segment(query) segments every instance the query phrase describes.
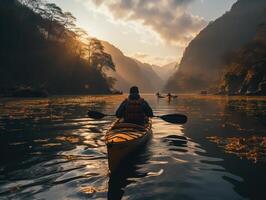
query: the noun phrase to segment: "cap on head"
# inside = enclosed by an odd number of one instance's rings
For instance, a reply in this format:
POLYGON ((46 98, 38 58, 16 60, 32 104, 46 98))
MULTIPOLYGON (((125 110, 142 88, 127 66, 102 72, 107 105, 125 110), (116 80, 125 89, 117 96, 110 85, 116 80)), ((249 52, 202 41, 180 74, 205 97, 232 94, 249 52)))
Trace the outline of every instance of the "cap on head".
POLYGON ((139 94, 139 90, 137 86, 134 86, 130 88, 130 94, 139 94))

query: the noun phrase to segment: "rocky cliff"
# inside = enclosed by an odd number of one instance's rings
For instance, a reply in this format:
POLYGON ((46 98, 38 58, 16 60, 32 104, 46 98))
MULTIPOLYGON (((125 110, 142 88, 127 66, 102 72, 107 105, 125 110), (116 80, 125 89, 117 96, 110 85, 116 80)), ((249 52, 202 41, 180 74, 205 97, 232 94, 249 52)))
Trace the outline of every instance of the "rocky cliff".
POLYGON ((227 65, 228 56, 251 41, 252 41, 256 33, 258 26, 266 21, 266 0, 239 0, 232 6, 231 10, 213 22, 210 22, 208 26, 200 32, 196 38, 189 44, 185 51, 180 64, 180 68, 168 82, 166 86, 166 90, 175 91, 189 92, 201 90, 217 86, 222 81, 227 65))

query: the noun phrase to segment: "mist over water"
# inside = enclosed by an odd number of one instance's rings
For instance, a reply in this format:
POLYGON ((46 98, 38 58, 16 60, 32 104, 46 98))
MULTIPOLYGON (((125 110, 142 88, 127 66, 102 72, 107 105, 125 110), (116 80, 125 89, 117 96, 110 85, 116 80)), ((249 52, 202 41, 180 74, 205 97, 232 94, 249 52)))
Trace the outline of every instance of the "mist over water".
POLYGON ((1 152, 0 167, 0 199, 108 199, 112 200, 121 199, 255 199, 266 199, 264 185, 266 178, 265 170, 266 166, 266 98, 244 97, 223 97, 187 95, 180 96, 170 102, 165 99, 158 100, 154 95, 144 95, 145 99, 150 103, 156 115, 171 113, 178 113, 187 114, 189 121, 184 125, 177 125, 169 124, 159 119, 153 119, 153 138, 140 152, 129 159, 116 174, 109 174, 106 151, 104 140, 104 133, 115 119, 111 117, 98 121, 87 118, 87 109, 93 109, 106 113, 114 113, 118 105, 127 96, 81 96, 53 97, 45 99, 0 99, 0 148, 1 152))

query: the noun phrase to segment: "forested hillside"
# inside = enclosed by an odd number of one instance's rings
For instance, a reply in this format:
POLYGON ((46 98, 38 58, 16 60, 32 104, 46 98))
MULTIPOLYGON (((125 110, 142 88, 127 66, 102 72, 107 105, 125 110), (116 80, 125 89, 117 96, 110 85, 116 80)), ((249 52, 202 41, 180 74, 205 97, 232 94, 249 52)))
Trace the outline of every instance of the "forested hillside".
POLYGON ((1 28, 0 35, 0 53, 1 57, 0 78, 0 86, 1 94, 20 87, 28 87, 45 89, 52 94, 76 94, 99 93, 110 93, 111 88, 114 81, 106 76, 103 71, 107 68, 113 70, 115 69, 111 56, 104 51, 104 48, 98 40, 89 38, 84 31, 75 25, 76 18, 70 13, 62 11, 61 8, 54 4, 49 4, 45 3, 40 0, 1 0, 0 9, 0 24, 1 28))

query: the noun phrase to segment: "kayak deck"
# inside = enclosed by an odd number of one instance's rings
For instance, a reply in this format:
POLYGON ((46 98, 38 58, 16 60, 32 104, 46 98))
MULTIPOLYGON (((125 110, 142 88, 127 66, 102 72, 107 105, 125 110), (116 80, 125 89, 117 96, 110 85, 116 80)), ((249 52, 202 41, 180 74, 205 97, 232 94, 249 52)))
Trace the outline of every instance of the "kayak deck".
POLYGON ((142 126, 128 123, 123 123, 119 124, 114 124, 114 126, 107 132, 106 137, 106 142, 107 144, 114 143, 120 143, 135 140, 133 139, 138 139, 146 134, 147 128, 142 126))
POLYGON ((135 124, 121 122, 121 120, 117 120, 106 133, 105 140, 107 146, 108 158, 108 162, 110 171, 114 171, 118 166, 124 158, 125 158, 130 154, 138 149, 147 142, 150 137, 152 133, 151 126, 151 121, 150 121, 146 124, 143 126, 135 124))

